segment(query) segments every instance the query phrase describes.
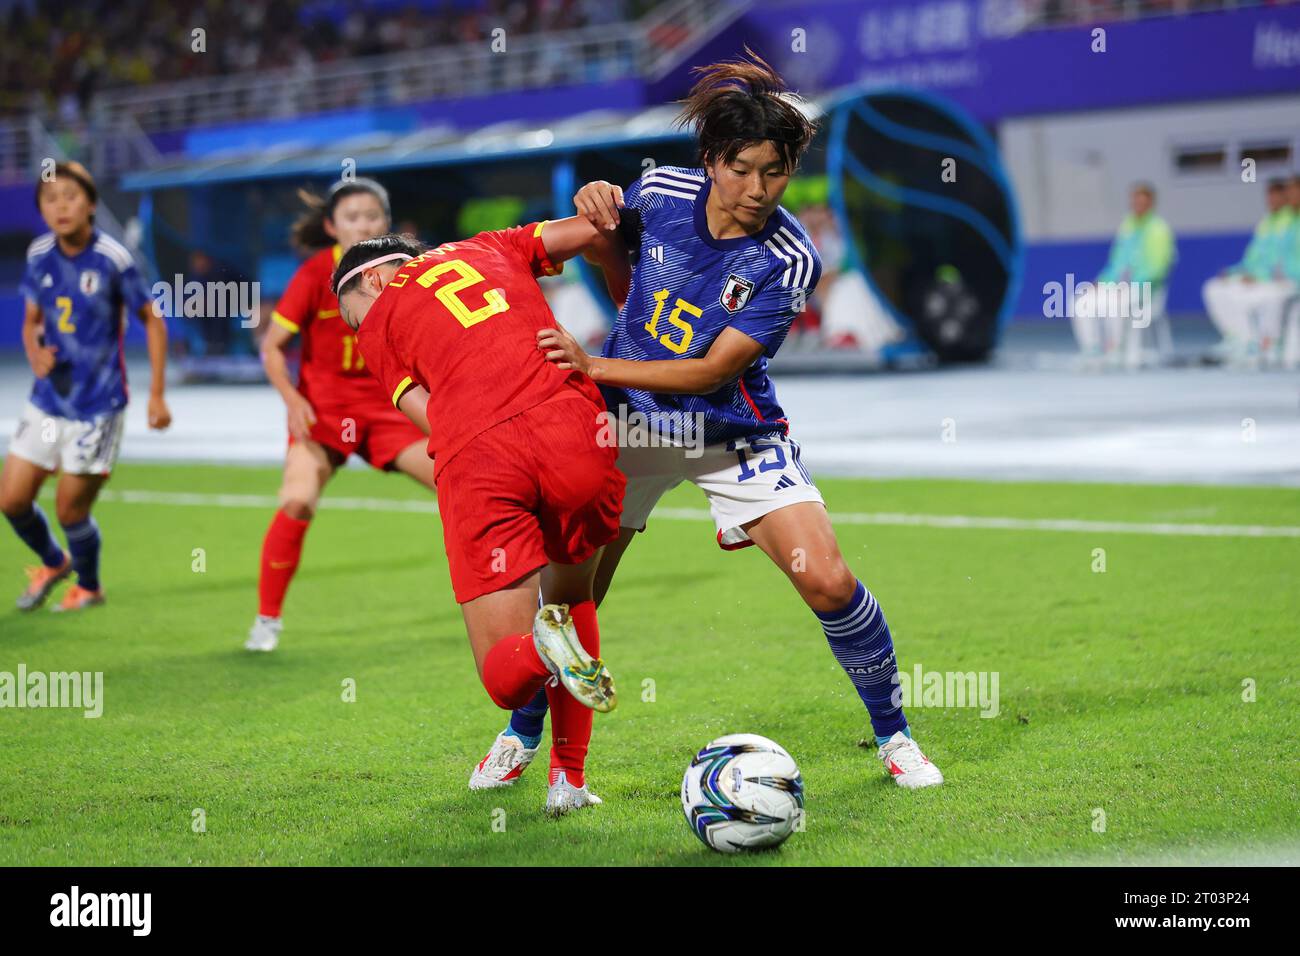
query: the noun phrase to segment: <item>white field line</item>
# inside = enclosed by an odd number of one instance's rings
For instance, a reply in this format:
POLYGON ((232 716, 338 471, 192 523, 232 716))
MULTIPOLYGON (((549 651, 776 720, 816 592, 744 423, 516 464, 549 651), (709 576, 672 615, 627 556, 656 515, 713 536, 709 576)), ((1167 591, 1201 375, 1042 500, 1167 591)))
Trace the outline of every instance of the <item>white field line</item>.
MULTIPOLYGON (((905 526, 932 528, 1139 534, 1177 536, 1300 538, 1300 526, 1240 525, 1194 523, 1147 523, 1066 519, 1026 519, 1022 518, 886 513, 832 512, 830 516, 835 524, 905 526)), ((157 505, 273 509, 280 505, 276 496, 229 494, 161 492, 156 491, 105 489, 99 497, 106 502, 157 505)), ((431 501, 331 496, 327 493, 321 500, 322 507, 332 510, 370 511, 437 514, 437 504, 431 501)), ((658 508, 651 517, 672 520, 710 521, 710 512, 702 509, 658 508)))

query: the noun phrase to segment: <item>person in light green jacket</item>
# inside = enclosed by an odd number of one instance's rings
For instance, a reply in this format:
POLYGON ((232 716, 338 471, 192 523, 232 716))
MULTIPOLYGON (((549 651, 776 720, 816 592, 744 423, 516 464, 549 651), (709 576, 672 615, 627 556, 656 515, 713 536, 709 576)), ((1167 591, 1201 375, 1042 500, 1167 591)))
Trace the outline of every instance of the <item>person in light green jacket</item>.
POLYGON ((1287 184, 1287 201, 1291 214, 1289 228, 1282 238, 1278 254, 1281 262, 1281 270, 1284 280, 1290 283, 1291 293, 1278 312, 1278 342, 1269 358, 1277 358, 1286 369, 1300 368, 1300 173, 1291 176, 1287 184), (1290 335, 1283 334, 1283 325, 1289 315, 1292 320, 1288 323, 1290 335))
POLYGON ((1207 312, 1224 339, 1224 347, 1229 360, 1253 362, 1262 357, 1268 360, 1276 357, 1284 307, 1288 299, 1295 294, 1300 277, 1296 251, 1300 238, 1300 204, 1293 206, 1289 199, 1300 200, 1300 181, 1293 178, 1291 186, 1283 178, 1268 182, 1266 197, 1268 212, 1256 226, 1242 259, 1205 283, 1203 297, 1207 312))
POLYGON ((1285 230, 1281 231, 1277 251, 1277 268, 1279 277, 1288 280, 1296 287, 1293 291, 1300 291, 1300 172, 1289 178, 1286 185, 1287 211, 1290 215, 1286 220, 1285 230))
POLYGON ((1130 324, 1145 319, 1149 322, 1155 303, 1163 298, 1163 293, 1177 254, 1174 234, 1167 222, 1155 212, 1155 190, 1149 183, 1138 183, 1130 191, 1130 211, 1121 224, 1111 247, 1107 262, 1094 285, 1083 284, 1071 315, 1076 338, 1085 356, 1116 355, 1130 324))

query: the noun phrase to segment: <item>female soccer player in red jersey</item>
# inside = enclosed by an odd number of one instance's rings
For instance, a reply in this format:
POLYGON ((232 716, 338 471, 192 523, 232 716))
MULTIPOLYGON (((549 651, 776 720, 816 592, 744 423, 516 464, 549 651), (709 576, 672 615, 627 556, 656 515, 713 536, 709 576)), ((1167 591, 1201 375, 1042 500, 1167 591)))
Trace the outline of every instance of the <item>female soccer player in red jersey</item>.
POLYGON ((355 242, 387 233, 391 218, 387 193, 377 181, 360 178, 337 182, 323 199, 303 193, 309 211, 293 226, 296 246, 319 249, 296 272, 275 310, 261 349, 267 377, 283 398, 287 409, 289 440, 280 495, 281 506, 272 519, 263 543, 259 583, 259 609, 244 647, 252 651, 272 651, 278 645, 283 600, 300 560, 304 539, 327 481, 352 453, 357 454, 378 470, 399 470, 432 489, 433 467, 424 451, 424 435, 389 403, 380 383, 372 377, 357 346, 356 335, 342 321, 330 283, 334 267, 355 242), (296 335, 301 337, 301 368, 296 386, 290 376, 285 350, 296 335))
POLYGON ((599 634, 591 585, 603 545, 617 537, 624 481, 615 464, 618 448, 600 442, 605 406, 589 377, 548 364, 536 346, 536 334, 556 324, 535 278, 559 271, 559 262, 578 254, 606 256, 615 245, 582 217, 481 234, 425 252, 409 239, 396 235, 358 243, 340 260, 334 282, 344 321, 358 332, 360 350, 394 404, 429 432, 428 454, 436 460, 440 512, 454 593, 462 611, 479 675, 491 699, 504 709, 525 705, 553 675, 562 687, 548 687, 553 741, 547 810, 556 814, 600 802, 586 787, 584 772, 593 711, 614 708, 614 685, 599 655, 599 634), (548 605, 536 610, 539 586, 548 605))

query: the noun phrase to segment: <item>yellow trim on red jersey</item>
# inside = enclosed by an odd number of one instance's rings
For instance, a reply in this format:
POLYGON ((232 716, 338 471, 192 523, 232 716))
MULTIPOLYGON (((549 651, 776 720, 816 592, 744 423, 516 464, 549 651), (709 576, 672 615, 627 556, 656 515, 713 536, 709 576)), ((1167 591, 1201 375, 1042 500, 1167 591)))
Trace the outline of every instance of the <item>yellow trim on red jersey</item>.
POLYGON ((343 251, 340 244, 336 244, 331 248, 333 265, 337 266, 341 258, 343 251))
MULTIPOLYGON (((542 271, 545 276, 554 276, 563 273, 563 265, 562 261, 553 268, 548 265, 543 264, 542 271)), ((533 238, 540 238, 542 233, 543 228, 550 220, 543 220, 536 224, 533 234, 533 238)), ((543 243, 543 252, 546 256, 547 262, 550 262, 549 254, 545 251, 544 241, 543 243)))
POLYGON ((407 376, 399 383, 392 396, 392 402, 396 408, 400 399, 405 392, 414 384, 411 377, 407 376))
POLYGON ((317 315, 317 319, 325 319, 339 316, 341 312, 337 309, 331 310, 318 310, 317 315))
POLYGON ((295 334, 300 333, 300 327, 277 311, 272 312, 272 321, 280 325, 295 334))

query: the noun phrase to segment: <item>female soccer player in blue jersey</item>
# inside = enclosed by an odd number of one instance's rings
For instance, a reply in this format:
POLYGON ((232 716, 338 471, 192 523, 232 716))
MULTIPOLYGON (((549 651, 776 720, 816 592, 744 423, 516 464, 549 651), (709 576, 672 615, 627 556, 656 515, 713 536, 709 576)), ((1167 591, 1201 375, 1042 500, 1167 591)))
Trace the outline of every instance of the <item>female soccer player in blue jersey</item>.
POLYGON ((166 429, 172 420, 163 395, 168 331, 127 248, 94 227, 97 188, 89 172, 77 162, 55 164, 52 179, 38 184, 35 200, 49 231, 31 242, 20 287, 25 300, 24 347, 36 379, 0 472, 0 508, 21 540, 39 556, 41 565, 28 570, 29 584, 16 603, 22 611, 39 608, 57 584, 75 571, 77 579, 54 611, 77 610, 105 602, 99 575, 100 534, 90 509, 116 461, 122 437, 127 397, 123 342, 127 312, 138 315, 145 326, 152 373, 147 422, 154 429, 166 429), (67 553, 57 544, 36 498, 45 479, 61 471, 56 490, 55 511, 68 543, 67 553))
MULTIPOLYGON (((883 763, 900 787, 914 788, 940 784, 944 778, 913 741, 900 704, 894 647, 882 608, 843 559, 821 495, 804 466, 766 368, 817 283, 822 268, 816 250, 798 221, 780 206, 781 196, 816 130, 773 69, 751 53, 748 60, 706 66, 686 102, 682 120, 696 131, 701 168, 662 167, 648 171, 625 192, 606 182, 589 183, 574 197, 578 210, 599 228, 620 232, 636 262, 626 277, 605 275, 610 287, 629 290, 601 356, 589 356, 563 329, 539 332, 539 346, 561 367, 582 370, 600 385, 610 411, 674 439, 674 446, 622 447, 618 463, 628 479, 619 539, 607 546, 595 581, 597 602, 608 588, 620 559, 662 495, 686 479, 706 493, 724 550, 757 544, 784 572, 817 618, 835 655, 867 707, 883 763)), ((484 762, 504 766, 517 751, 507 729, 484 762)))

